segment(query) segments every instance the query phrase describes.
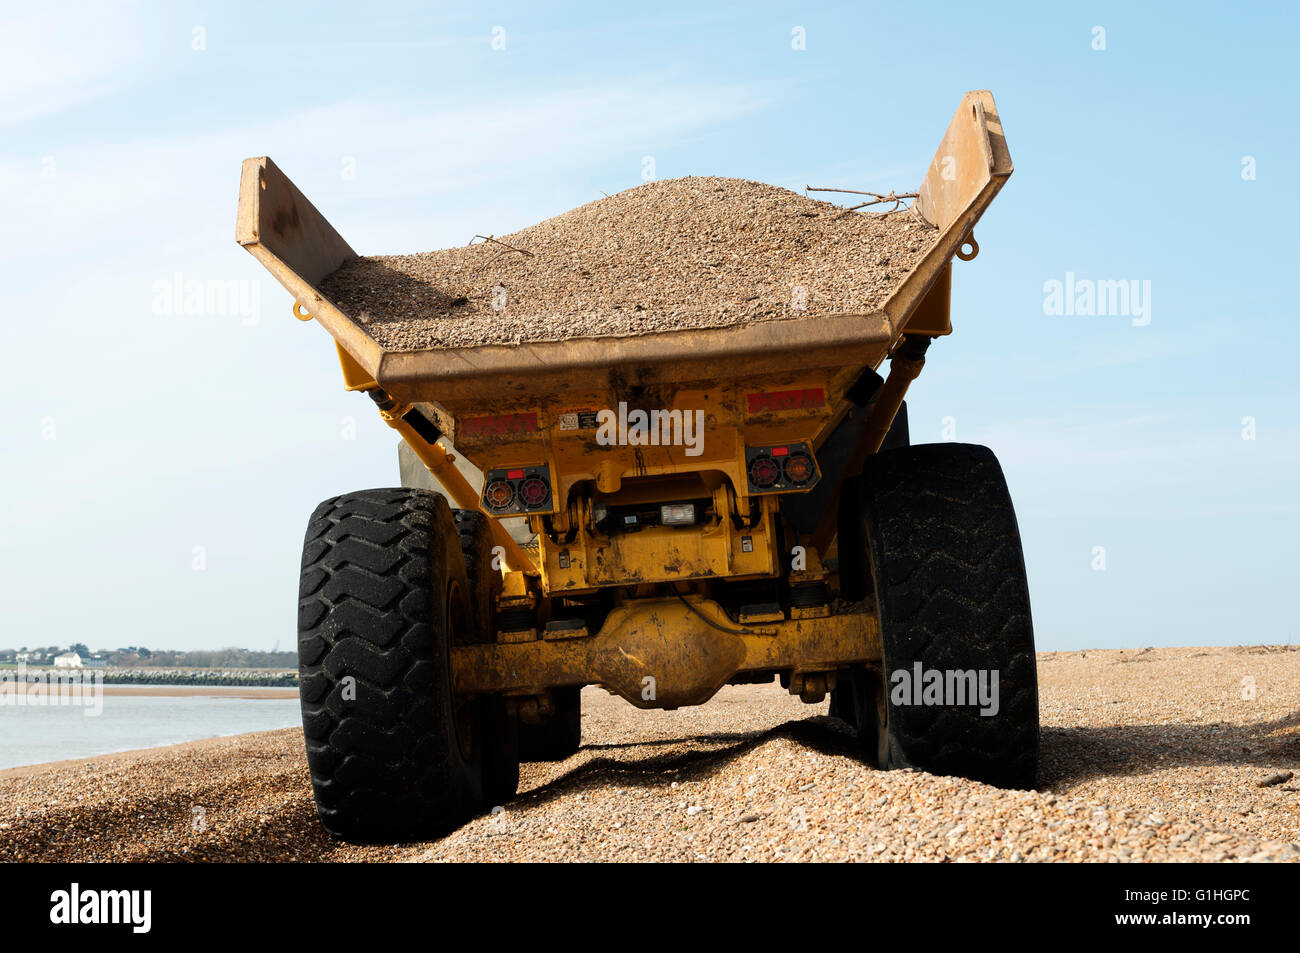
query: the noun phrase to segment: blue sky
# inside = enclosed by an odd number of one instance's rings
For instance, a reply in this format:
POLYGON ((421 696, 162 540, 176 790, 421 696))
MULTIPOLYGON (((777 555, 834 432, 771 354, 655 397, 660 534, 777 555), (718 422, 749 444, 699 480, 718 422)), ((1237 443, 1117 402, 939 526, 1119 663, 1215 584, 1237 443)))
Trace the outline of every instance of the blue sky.
POLYGON ((914 442, 955 438, 992 446, 1008 473, 1024 537, 1039 648, 1295 642, 1300 633, 1292 596, 1299 557, 1300 329, 1291 281, 1297 247, 1297 13, 1286 5, 1127 4, 879 5, 575 5, 313 4, 300 14, 258 3, 87 5, 28 14, 10 3, 0 15, 0 246, 5 261, 0 504, 0 647, 73 643, 178 647, 292 645, 301 529, 314 504, 337 491, 397 483, 395 439, 363 397, 343 392, 330 340, 317 326, 292 320, 289 297, 232 238, 240 159, 269 153, 362 253, 404 252, 462 244, 474 233, 505 233, 641 181, 642 157, 653 156, 657 176, 731 174, 791 187, 915 188, 963 92, 988 87, 996 97, 1017 171, 978 229, 980 257, 955 266, 952 337, 938 341, 909 399, 914 442), (1044 282, 1082 278, 1151 282, 1151 321, 1044 314, 1044 282), (247 306, 229 313, 189 313, 157 293, 179 275, 183 281, 242 282, 247 306))

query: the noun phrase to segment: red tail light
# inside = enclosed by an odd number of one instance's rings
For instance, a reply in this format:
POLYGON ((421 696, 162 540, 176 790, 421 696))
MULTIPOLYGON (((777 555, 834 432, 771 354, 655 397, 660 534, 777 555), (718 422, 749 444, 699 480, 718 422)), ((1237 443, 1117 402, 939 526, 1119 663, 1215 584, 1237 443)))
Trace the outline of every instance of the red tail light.
POLYGON ((749 478, 752 484, 761 489, 771 488, 780 478, 781 470, 776 461, 769 456, 763 455, 754 458, 749 465, 749 478))
POLYGON ((507 480, 495 480, 486 484, 484 492, 484 501, 491 510, 505 510, 515 501, 515 489, 507 480))
POLYGON ((795 486, 802 486, 812 480, 816 472, 812 459, 808 454, 800 452, 788 456, 783 465, 783 472, 787 480, 795 486))
POLYGON ((482 499, 486 510, 493 515, 527 514, 537 512, 550 512, 552 496, 549 469, 544 465, 493 469, 486 472, 482 499))
POLYGON ((766 493, 785 492, 810 489, 818 480, 820 476, 815 459, 808 444, 783 444, 778 446, 746 448, 747 472, 750 493, 766 493))
POLYGON ((545 481, 537 477, 529 477, 522 482, 519 488, 519 495, 524 505, 530 509, 540 507, 548 501, 550 496, 550 490, 545 481))

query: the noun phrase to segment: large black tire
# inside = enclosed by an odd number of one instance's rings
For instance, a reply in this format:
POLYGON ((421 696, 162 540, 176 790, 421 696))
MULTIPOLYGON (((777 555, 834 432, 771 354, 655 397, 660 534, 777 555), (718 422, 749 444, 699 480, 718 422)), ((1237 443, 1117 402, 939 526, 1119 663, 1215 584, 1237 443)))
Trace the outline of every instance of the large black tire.
POLYGON ((555 688, 552 693, 556 712, 544 723, 533 725, 519 724, 519 752, 521 760, 531 762, 558 761, 570 757, 578 751, 581 745, 581 687, 555 688))
POLYGON ((308 760, 319 816, 330 835, 357 841, 409 840, 442 834, 475 813, 482 803, 481 709, 453 695, 449 661, 450 646, 473 640, 475 632, 467 577, 452 512, 441 495, 418 489, 374 489, 347 494, 322 502, 311 518, 304 543, 299 606, 300 689, 308 760))
MULTIPOLYGON (((453 514, 465 565, 474 620, 475 643, 495 642, 497 634, 497 601, 502 589, 502 575, 493 564, 493 541, 489 518, 481 512, 472 510, 454 510, 453 514)), ((498 696, 480 699, 483 721, 483 797, 487 805, 502 805, 516 795, 519 779, 518 723, 507 712, 505 700, 498 696)))
POLYGON ((1035 784, 1040 746, 1036 666, 1028 589, 1019 531, 1002 470, 992 452, 985 447, 947 443, 895 449, 874 456, 842 497, 840 552, 842 573, 862 573, 861 586, 874 600, 882 638, 884 670, 858 669, 850 673, 856 726, 865 754, 881 767, 916 767, 936 774, 961 776, 1005 787, 1029 788, 1035 784), (916 696, 904 691, 919 662, 923 673, 967 671, 997 675, 996 713, 982 714, 980 704, 956 704, 948 697, 939 704, 915 704, 916 696))

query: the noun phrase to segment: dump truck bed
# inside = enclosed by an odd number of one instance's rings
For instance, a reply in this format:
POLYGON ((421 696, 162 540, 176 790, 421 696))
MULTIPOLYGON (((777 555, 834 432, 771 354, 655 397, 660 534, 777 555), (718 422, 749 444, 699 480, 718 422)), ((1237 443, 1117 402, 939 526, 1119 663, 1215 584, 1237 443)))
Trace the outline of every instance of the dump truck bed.
POLYGON ((642 185, 509 236, 442 253, 362 259, 268 157, 244 161, 237 237, 329 332, 353 364, 350 386, 377 385, 400 401, 512 400, 555 394, 581 378, 606 377, 622 387, 779 375, 817 367, 831 373, 841 393, 864 366, 876 367, 905 329, 946 334, 949 263, 1012 169, 991 94, 979 90, 965 96, 923 181, 913 210, 887 215, 854 213, 774 187, 732 180, 697 178, 642 185))
POLYGON ((386 350, 405 351, 568 340, 585 337, 622 337, 696 328, 728 327, 773 320, 811 320, 834 314, 877 313, 896 285, 931 247, 939 231, 908 208, 888 214, 860 214, 774 186, 734 178, 690 177, 648 183, 595 201, 515 233, 431 253, 353 259, 326 279, 321 290, 386 350))

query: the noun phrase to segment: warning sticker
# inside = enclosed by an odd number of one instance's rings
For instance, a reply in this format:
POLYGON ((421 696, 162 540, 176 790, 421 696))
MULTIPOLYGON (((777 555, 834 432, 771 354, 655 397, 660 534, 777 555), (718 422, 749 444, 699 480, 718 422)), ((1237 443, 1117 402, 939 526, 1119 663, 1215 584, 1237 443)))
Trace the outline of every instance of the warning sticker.
POLYGON ((568 412, 560 414, 558 420, 558 426, 561 431, 568 431, 584 429, 598 429, 598 411, 580 411, 568 412))

